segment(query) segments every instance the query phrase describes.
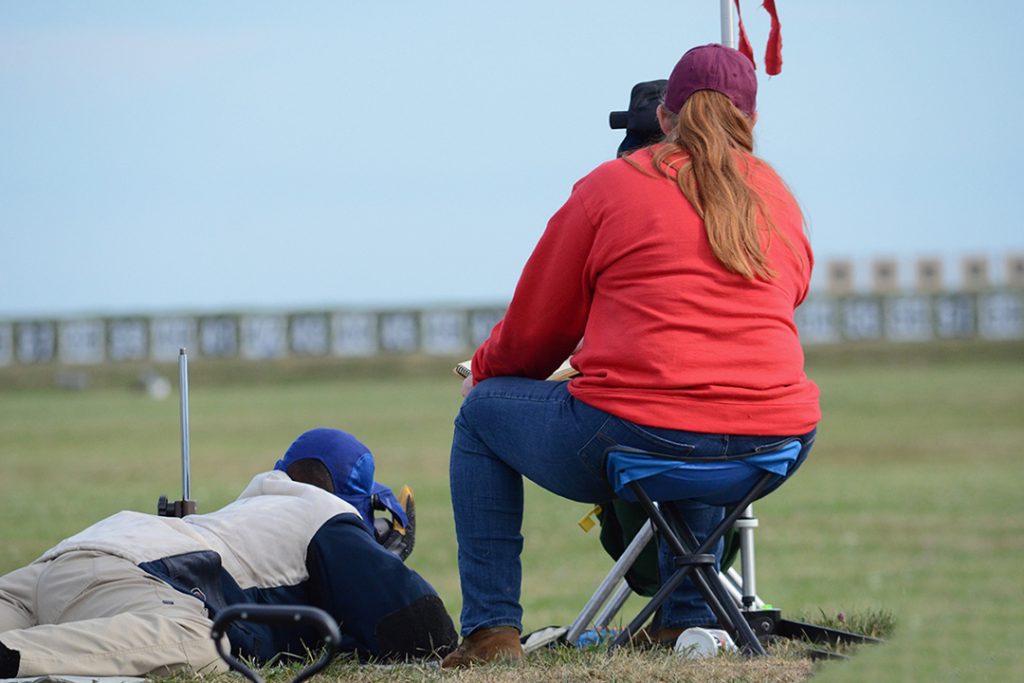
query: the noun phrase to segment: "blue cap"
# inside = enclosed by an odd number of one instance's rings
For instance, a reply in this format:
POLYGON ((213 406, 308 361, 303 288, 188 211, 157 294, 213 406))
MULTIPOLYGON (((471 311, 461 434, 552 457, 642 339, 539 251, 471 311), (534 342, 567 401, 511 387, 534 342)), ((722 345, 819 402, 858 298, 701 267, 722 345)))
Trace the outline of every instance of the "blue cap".
POLYGON ((352 504, 359 512, 368 528, 373 531, 373 516, 374 498, 388 511, 395 515, 403 525, 409 525, 404 511, 391 489, 374 481, 375 463, 371 451, 353 436, 341 430, 329 428, 316 428, 303 433, 293 442, 284 455, 275 465, 274 470, 285 471, 291 464, 301 460, 312 459, 321 462, 331 475, 335 495, 352 504))

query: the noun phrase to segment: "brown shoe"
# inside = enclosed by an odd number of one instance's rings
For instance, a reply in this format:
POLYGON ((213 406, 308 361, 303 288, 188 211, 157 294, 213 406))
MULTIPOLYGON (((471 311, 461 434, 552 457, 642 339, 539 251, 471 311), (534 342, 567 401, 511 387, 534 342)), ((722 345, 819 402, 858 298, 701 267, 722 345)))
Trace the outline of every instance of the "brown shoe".
POLYGON ((661 647, 673 647, 677 638, 685 629, 681 628, 659 627, 647 626, 635 634, 631 640, 631 645, 635 648, 643 650, 661 647))
POLYGON ((441 668, 466 668, 471 666, 502 661, 515 662, 522 658, 523 653, 518 630, 508 625, 490 628, 481 628, 466 637, 456 650, 445 657, 441 663, 441 668))

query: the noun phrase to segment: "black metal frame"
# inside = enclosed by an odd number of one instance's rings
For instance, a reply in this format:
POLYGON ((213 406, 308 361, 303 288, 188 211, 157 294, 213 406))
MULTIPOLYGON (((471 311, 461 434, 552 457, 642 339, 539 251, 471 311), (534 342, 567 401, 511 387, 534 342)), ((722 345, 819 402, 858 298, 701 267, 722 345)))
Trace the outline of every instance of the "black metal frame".
MULTIPOLYGON (((715 556, 710 551, 733 525, 743 512, 779 475, 766 471, 739 502, 726 508, 725 518, 714 528, 703 543, 699 543, 687 525, 669 507, 663 511, 648 495, 638 482, 630 482, 628 486, 654 525, 656 532, 672 550, 677 568, 642 610, 615 639, 610 646, 612 650, 629 642, 649 618, 658 610, 673 591, 689 576, 723 627, 727 629, 743 651, 755 655, 766 655, 765 651, 742 613, 722 585, 715 568, 715 556)), ((613 447, 609 451, 637 451, 613 447)))
POLYGON ((259 623, 295 625, 300 622, 310 623, 318 630, 323 642, 324 650, 320 658, 297 674, 291 683, 300 683, 327 667, 334 657, 341 640, 340 630, 336 622, 327 612, 315 607, 296 605, 272 605, 240 604, 226 608, 217 615, 211 628, 211 634, 218 654, 229 666, 231 670, 237 671, 254 683, 265 683, 260 675, 223 648, 223 642, 229 625, 236 621, 249 621, 259 623))

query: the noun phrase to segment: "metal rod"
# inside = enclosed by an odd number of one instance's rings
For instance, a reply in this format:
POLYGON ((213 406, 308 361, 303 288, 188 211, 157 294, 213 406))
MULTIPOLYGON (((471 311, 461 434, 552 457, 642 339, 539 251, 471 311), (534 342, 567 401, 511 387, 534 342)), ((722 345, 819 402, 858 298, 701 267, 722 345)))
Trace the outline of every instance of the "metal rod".
POLYGON ((615 591, 610 599, 598 614, 594 617, 594 626, 598 629, 606 629, 614 617, 618 614, 622 607, 633 592, 627 581, 623 579, 615 591))
MULTIPOLYGON (((691 578, 722 625, 736 635, 738 641, 748 653, 762 655, 767 654, 726 587, 720 579, 720 573, 710 566, 699 565, 692 568, 691 578)), ((697 540, 688 526, 675 509, 666 507, 666 512, 674 530, 680 533, 682 544, 693 545, 697 540)), ((749 499, 741 501, 736 510, 727 515, 725 519, 734 518, 740 510, 746 510, 755 496, 748 494, 749 499)), ((705 546, 711 547, 710 539, 719 537, 725 532, 717 527, 697 550, 706 553, 705 546)), ((766 473, 751 490, 754 494, 763 488, 773 475, 766 473)), ((676 573, 684 571, 681 567, 676 573)))
POLYGON ((737 604, 742 604, 742 582, 738 575, 731 568, 725 572, 719 571, 719 579, 730 595, 737 604))
MULTIPOLYGON (((734 596, 738 603, 742 603, 743 585, 742 575, 733 568, 720 573, 723 580, 728 586, 730 591, 734 596)), ((764 608, 766 603, 755 593, 753 595, 754 599, 753 608, 758 609, 764 608)))
POLYGON ((752 608, 756 602, 755 546, 754 541, 754 530, 758 525, 758 521, 753 512, 752 505, 748 505, 741 516, 736 522, 736 527, 739 532, 743 598, 741 603, 746 610, 752 608))
POLYGON ((735 48, 737 47, 734 12, 733 0, 720 0, 721 24, 721 44, 728 47, 735 48))
POLYGON ((647 521, 631 542, 595 591, 569 629, 566 635, 567 642, 574 644, 590 624, 596 614, 616 589, 616 587, 650 540, 654 537, 654 530, 651 522, 647 521))
POLYGON ((180 420, 181 442, 182 468, 183 501, 190 501, 190 455, 189 432, 188 383, 188 369, 186 348, 182 347, 179 350, 179 377, 180 399, 180 420))
MULTIPOLYGON (((695 564, 681 566, 669 577, 663 580, 661 587, 628 626, 617 635, 609 647, 609 653, 627 643, 635 636, 646 621, 660 608, 671 593, 689 576, 721 624, 730 630, 737 631, 732 625, 731 615, 721 603, 720 596, 714 593, 705 576, 695 564)), ((718 526, 696 553, 684 544, 697 545, 697 540, 684 522, 674 530, 665 514, 674 515, 669 507, 664 512, 648 495, 639 483, 635 481, 628 485, 660 535, 660 540, 667 543, 676 559, 707 553, 707 548, 714 544, 723 531, 718 526), (676 530, 683 534, 682 539, 676 530)), ((716 573, 711 568, 712 576, 716 573)))

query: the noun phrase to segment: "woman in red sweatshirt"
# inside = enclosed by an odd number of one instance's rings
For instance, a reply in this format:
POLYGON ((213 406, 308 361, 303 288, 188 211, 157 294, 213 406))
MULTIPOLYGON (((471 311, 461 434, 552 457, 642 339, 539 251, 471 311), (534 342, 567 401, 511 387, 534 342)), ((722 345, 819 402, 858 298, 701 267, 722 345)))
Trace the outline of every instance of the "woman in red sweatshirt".
MULTIPOLYGON (((658 116, 665 141, 602 165, 578 182, 564 206, 554 215, 524 269, 506 315, 474 355, 466 398, 456 420, 450 469, 463 598, 461 626, 464 643, 443 662, 447 668, 520 655, 522 475, 561 496, 584 502, 606 502, 613 497, 601 465, 605 449, 617 444, 674 455, 709 457, 747 453, 799 436, 803 444, 799 465, 810 451, 819 414, 817 387, 804 375, 802 350, 792 314, 807 294, 813 259, 797 202, 770 166, 752 154, 757 82, 751 62, 738 51, 716 44, 689 50, 672 71, 658 116), (569 354, 580 375, 567 382, 543 381, 569 354)), ((677 590, 660 613, 652 633, 666 641, 687 627, 712 624, 715 617, 688 581, 677 590)), ((700 540, 722 517, 721 507, 692 506, 682 514, 700 540)))

